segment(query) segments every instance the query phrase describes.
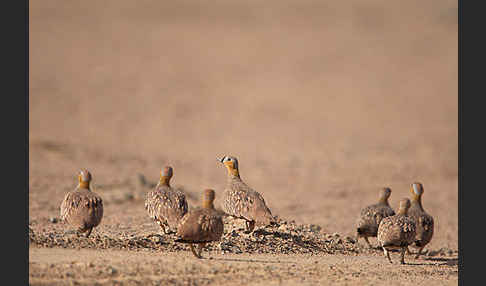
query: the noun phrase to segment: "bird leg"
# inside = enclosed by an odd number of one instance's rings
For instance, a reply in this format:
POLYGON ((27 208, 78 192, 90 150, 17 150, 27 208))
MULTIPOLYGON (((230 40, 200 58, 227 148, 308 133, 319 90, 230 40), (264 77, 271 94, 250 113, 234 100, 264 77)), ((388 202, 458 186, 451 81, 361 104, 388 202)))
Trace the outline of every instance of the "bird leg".
POLYGON ((412 254, 408 246, 406 248, 406 253, 407 255, 411 255, 412 254))
POLYGON ((253 231, 255 227, 255 221, 245 221, 246 229, 247 233, 249 233, 253 232, 253 231))
POLYGON ((88 229, 86 236, 86 238, 88 238, 92 231, 93 227, 92 227, 88 229))
POLYGON ((166 229, 166 224, 164 223, 159 222, 159 224, 163 231, 163 233, 167 235, 167 234, 171 234, 169 233, 171 232, 169 226, 168 228, 168 224, 166 229))
POLYGON ((415 255, 415 259, 419 258, 420 255, 422 250, 423 250, 424 246, 422 247, 418 250, 416 257, 415 255))
POLYGON ((91 229, 84 227, 86 226, 81 226, 83 227, 80 227, 75 231, 78 238, 83 236, 83 233, 88 231, 88 235, 84 237, 88 237, 90 232, 89 230, 91 229))
POLYGON ((369 238, 365 236, 364 238, 369 247, 369 248, 373 248, 368 239, 369 238))
POLYGON ((199 258, 202 258, 202 252, 203 248, 205 245, 205 243, 200 243, 198 246, 198 252, 199 258))
POLYGON ((400 262, 401 264, 405 264, 404 259, 405 254, 407 247, 402 247, 401 250, 401 258, 400 262))
POLYGON ((164 224, 163 223, 159 223, 160 227, 161 227, 164 234, 166 234, 166 230, 164 224))
POLYGON ((384 251, 384 255, 388 258, 389 262, 392 263, 392 261, 390 257, 389 251, 384 247, 382 247, 384 251))
POLYGON ((192 243, 190 245, 191 250, 195 257, 200 258, 202 257, 196 252, 192 243))

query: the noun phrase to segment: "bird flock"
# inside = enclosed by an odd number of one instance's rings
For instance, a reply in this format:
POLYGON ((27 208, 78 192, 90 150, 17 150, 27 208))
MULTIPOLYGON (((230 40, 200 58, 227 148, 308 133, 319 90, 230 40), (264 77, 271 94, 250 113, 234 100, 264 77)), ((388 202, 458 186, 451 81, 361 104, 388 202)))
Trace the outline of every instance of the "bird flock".
MULTIPOLYGON (((228 216, 245 221, 246 233, 253 233, 256 227, 264 227, 275 223, 275 218, 266 204, 262 195, 247 185, 240 177, 237 158, 233 156, 225 156, 217 161, 223 164, 227 171, 227 184, 222 193, 222 205, 223 214, 214 208, 215 193, 214 189, 205 189, 202 193, 202 203, 200 207, 189 210, 185 194, 181 191, 171 187, 170 182, 173 175, 173 167, 167 166, 161 170, 159 181, 155 188, 147 193, 144 206, 148 216, 161 227, 164 234, 175 233, 177 242, 189 244, 191 251, 195 257, 202 258, 203 247, 208 243, 220 240, 224 230, 224 224, 222 216, 228 216)), ((379 191, 379 199, 377 203, 364 207, 359 214, 356 224, 356 239, 363 238, 371 249, 370 237, 375 237, 386 258, 391 264, 390 251, 394 249, 400 251, 400 263, 404 264, 405 254, 411 254, 409 247, 418 249, 415 259, 420 256, 425 246, 431 241, 434 230, 434 218, 424 210, 422 203, 422 197, 424 190, 422 183, 414 182, 411 186, 412 199, 402 198, 399 203, 399 209, 395 212, 389 204, 388 200, 392 192, 387 186, 379 191)), ((100 224, 103 216, 103 201, 99 194, 92 191, 90 187, 92 176, 88 170, 84 169, 78 173, 78 184, 76 188, 65 195, 60 207, 60 220, 73 227, 78 235, 85 233, 88 238, 94 228, 100 224)))

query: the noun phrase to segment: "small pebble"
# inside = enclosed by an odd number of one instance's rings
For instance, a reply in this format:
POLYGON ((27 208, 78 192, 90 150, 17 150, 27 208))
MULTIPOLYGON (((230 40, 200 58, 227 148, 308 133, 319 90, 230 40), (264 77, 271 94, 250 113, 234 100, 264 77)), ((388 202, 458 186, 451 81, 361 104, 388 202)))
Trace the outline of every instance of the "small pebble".
POLYGON ((113 274, 112 275, 117 273, 118 271, 114 268, 111 266, 110 265, 107 269, 107 271, 109 274, 113 274))

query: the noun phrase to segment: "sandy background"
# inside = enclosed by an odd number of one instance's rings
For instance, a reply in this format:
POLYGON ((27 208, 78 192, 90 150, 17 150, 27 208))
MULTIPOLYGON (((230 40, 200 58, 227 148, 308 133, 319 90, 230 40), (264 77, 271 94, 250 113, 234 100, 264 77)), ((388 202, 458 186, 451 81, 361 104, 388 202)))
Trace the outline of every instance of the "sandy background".
POLYGON ((174 167, 173 184, 184 188, 191 197, 190 203, 196 203, 200 190, 210 187, 221 193, 225 184, 225 169, 215 160, 224 155, 238 156, 242 179, 263 195, 274 214, 297 223, 318 224, 326 233, 354 234, 354 223, 361 208, 376 201, 378 188, 386 185, 392 188, 391 205, 396 208, 401 197, 410 196, 409 185, 417 180, 424 184, 424 208, 436 218, 435 233, 429 249, 458 248, 458 82, 457 1, 451 1, 243 1, 49 1, 29 1, 29 73, 29 219, 36 232, 48 231, 50 217, 57 216, 63 195, 75 187, 77 170, 87 168, 93 173, 95 190, 105 198, 105 215, 99 233, 114 231, 138 232, 133 222, 150 224, 141 201, 123 201, 127 194, 142 198, 147 190, 137 187, 137 174, 143 174, 149 181, 156 181, 161 168, 168 164, 174 167), (121 224, 127 225, 125 230, 116 229, 121 224))

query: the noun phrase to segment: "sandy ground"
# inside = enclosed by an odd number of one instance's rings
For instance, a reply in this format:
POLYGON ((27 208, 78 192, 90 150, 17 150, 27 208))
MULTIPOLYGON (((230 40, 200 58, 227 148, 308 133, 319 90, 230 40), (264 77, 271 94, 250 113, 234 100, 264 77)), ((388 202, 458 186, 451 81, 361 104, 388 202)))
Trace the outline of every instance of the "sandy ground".
POLYGON ((134 284, 138 281, 189 284, 361 284, 452 284, 457 282, 458 217, 457 6, 456 1, 408 1, 404 3, 385 1, 210 1, 123 1, 30 1, 29 150, 29 225, 35 235, 44 239, 67 228, 55 222, 63 195, 76 186, 76 174, 80 168, 88 168, 93 173, 94 189, 104 198, 105 214, 101 225, 94 231, 95 235, 121 240, 159 232, 143 210, 143 197, 150 187, 140 183, 139 174, 154 184, 162 167, 170 164, 174 169, 173 185, 186 191, 191 206, 198 204, 200 190, 210 187, 219 195, 225 185, 225 169, 215 160, 224 155, 238 156, 242 179, 262 194, 274 214, 297 225, 312 224, 320 226, 319 236, 337 233, 343 238, 354 235, 354 224, 361 208, 376 201, 378 188, 389 186, 393 191, 390 201, 395 209, 401 197, 410 197, 409 184, 419 180, 424 186, 423 207, 436 219, 434 238, 426 248, 433 255, 410 261, 411 265, 388 265, 380 251, 353 250, 356 244, 347 244, 348 252, 330 254, 325 252, 278 254, 274 249, 261 253, 220 253, 214 247, 213 260, 191 260, 186 248, 161 255, 156 247, 135 250, 107 247, 100 250, 71 243, 66 249, 53 242, 30 244, 29 277, 32 284, 51 284, 88 283, 93 278, 101 284, 134 284), (91 259, 94 266, 65 266, 73 261, 87 263, 91 259), (115 274, 104 273, 106 264, 118 269, 115 274))
POLYGON ((291 284, 308 285, 348 285, 352 284, 367 285, 457 285, 457 258, 443 257, 421 261, 398 267, 391 264, 384 264, 382 257, 368 256, 322 255, 272 255, 264 254, 256 256, 244 254, 238 255, 223 255, 213 252, 203 260, 193 259, 191 252, 167 255, 149 251, 134 252, 107 250, 75 250, 35 248, 29 252, 30 266, 30 282, 34 285, 97 285, 164 285, 168 284, 181 285, 219 285, 223 284, 240 285, 287 285, 291 284))

